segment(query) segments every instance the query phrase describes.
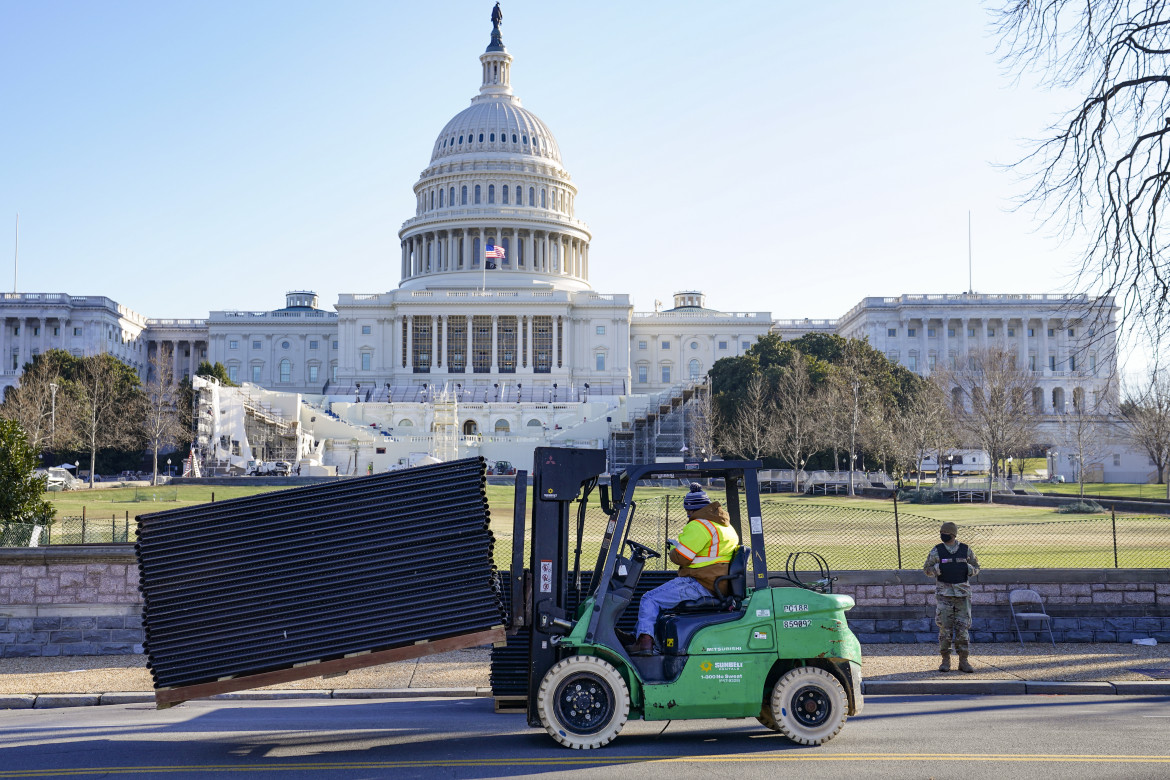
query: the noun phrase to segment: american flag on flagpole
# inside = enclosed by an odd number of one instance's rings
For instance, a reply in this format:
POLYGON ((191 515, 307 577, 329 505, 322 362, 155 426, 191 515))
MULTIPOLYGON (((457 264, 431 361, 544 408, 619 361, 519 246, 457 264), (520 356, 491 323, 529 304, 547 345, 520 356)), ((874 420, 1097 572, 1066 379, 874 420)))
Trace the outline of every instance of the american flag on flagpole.
POLYGON ((505 248, 497 245, 485 245, 485 269, 496 269, 497 265, 491 259, 505 259, 505 248))

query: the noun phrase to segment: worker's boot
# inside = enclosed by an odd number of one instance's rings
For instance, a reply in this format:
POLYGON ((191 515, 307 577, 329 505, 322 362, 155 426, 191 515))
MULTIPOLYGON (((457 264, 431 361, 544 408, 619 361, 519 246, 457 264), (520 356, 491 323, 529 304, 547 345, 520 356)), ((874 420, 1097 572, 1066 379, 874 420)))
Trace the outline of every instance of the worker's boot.
POLYGON ((952 670, 951 663, 951 655, 949 651, 943 651, 941 654, 941 663, 938 669, 939 672, 949 672, 952 670))
POLYGON ((960 653, 959 658, 958 667, 959 671, 966 673, 974 673, 974 669, 968 662, 968 653, 960 653))
POLYGON ((649 656, 654 654, 654 641, 651 635, 643 633, 638 638, 636 643, 629 650, 631 655, 638 656, 649 656))
POLYGON ((635 635, 631 633, 615 627, 615 635, 624 647, 628 647, 633 645, 638 641, 635 635))

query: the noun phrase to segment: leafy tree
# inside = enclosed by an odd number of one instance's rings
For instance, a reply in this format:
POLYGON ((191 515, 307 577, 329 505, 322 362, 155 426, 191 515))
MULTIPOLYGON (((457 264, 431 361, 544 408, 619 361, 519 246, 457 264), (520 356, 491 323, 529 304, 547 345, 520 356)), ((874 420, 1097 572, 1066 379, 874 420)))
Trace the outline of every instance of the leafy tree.
POLYGON ((206 377, 214 377, 222 386, 231 387, 239 386, 230 380, 226 367, 221 363, 217 362, 213 364, 205 360, 200 362, 196 370, 196 375, 206 377))
POLYGON ((30 446, 23 430, 16 421, 9 419, 0 419, 0 522, 6 526, 15 523, 32 523, 46 525, 50 522, 54 514, 52 506, 44 498, 46 480, 42 477, 33 475, 38 463, 38 453, 30 446))

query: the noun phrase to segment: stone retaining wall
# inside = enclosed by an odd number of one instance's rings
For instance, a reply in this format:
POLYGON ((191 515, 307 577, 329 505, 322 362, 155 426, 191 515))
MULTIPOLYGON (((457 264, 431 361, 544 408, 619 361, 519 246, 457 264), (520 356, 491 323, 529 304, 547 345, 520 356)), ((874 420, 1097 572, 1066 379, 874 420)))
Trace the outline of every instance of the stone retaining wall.
MULTIPOLYGON (((1152 637, 1161 642, 1170 642, 1170 572, 1164 569, 1020 569, 1012 570, 985 570, 972 582, 973 642, 1017 641, 1007 594, 1015 588, 1030 588, 1041 594, 1052 623, 1053 636, 1057 642, 1129 642, 1135 638, 1152 637)), ((850 626, 864 643, 936 642, 938 632, 934 622, 935 584, 918 570, 844 572, 837 575, 836 592, 852 595, 858 604, 848 615, 850 626)), ((1029 624, 1038 630, 1021 632, 1025 641, 1048 641, 1048 632, 1037 623, 1029 624)))
MULTIPOLYGON (((30 549, 0 549, 0 657, 121 654, 140 652, 143 638, 137 564, 131 545, 65 545, 30 549)), ((1170 643, 1170 571, 1163 569, 1021 569, 1013 570, 984 570, 973 584, 973 641, 1016 641, 1008 604, 1008 591, 1028 586, 1044 596, 1057 642, 1128 642, 1140 636, 1170 643)), ((849 623, 863 643, 933 643, 938 639, 934 621, 934 585, 919 569, 839 572, 834 590, 853 596, 858 605, 848 613, 849 623)), ((1025 641, 1047 641, 1047 632, 1024 632, 1025 641)))
POLYGON ((0 549, 0 657, 123 654, 141 652, 143 637, 137 563, 130 545, 65 545, 27 549, 0 549))

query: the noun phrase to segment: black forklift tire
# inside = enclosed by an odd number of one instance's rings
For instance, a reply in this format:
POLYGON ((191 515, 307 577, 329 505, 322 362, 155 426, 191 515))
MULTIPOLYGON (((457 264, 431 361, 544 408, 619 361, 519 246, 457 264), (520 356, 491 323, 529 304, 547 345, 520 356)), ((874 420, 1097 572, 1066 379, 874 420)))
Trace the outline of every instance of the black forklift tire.
POLYGON ((779 732, 781 729, 772 712, 771 707, 771 701, 764 703, 758 716, 757 719, 762 725, 771 730, 779 732))
POLYGON ((768 708, 780 732, 796 743, 807 745, 820 745, 833 738, 842 728, 848 717, 848 700, 845 690, 834 676, 823 669, 810 666, 794 668, 784 675, 775 685, 768 708))
POLYGON ((630 699, 628 687, 620 674, 611 664, 597 657, 580 655, 561 660, 548 671, 541 682, 537 697, 537 708, 541 723, 552 737, 563 745, 575 749, 598 749, 613 740, 623 727, 629 715, 630 699))

